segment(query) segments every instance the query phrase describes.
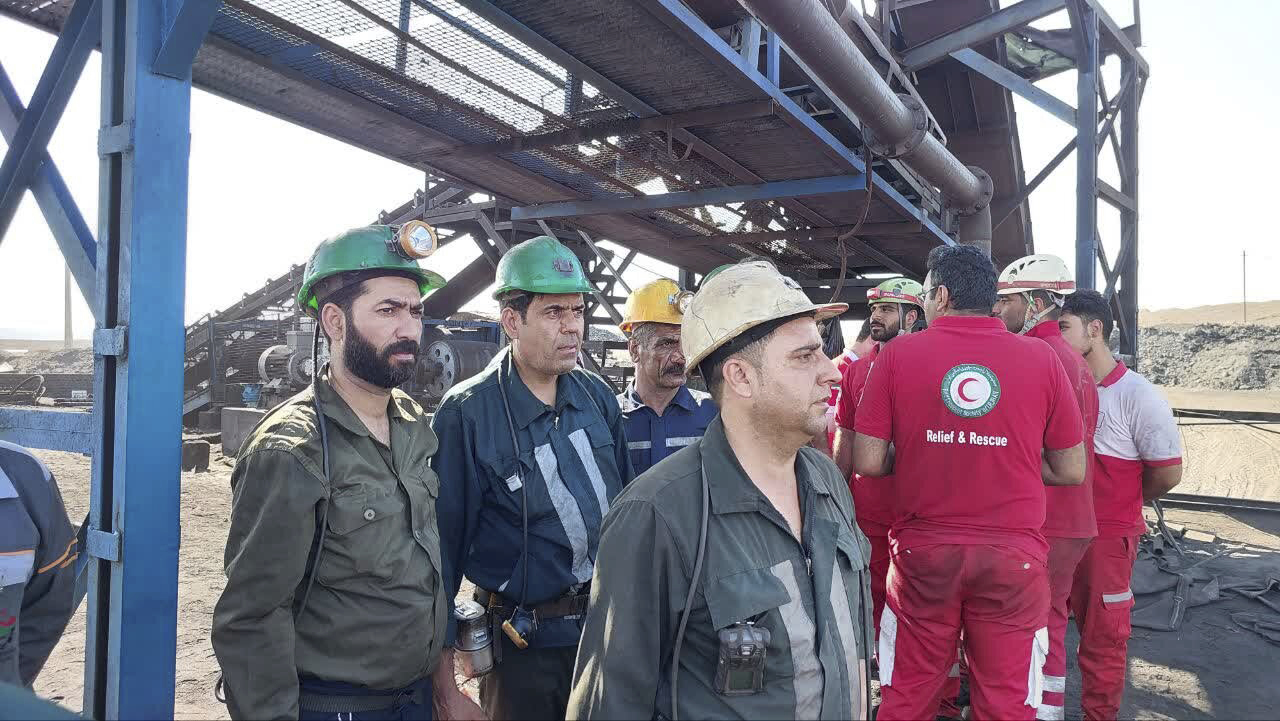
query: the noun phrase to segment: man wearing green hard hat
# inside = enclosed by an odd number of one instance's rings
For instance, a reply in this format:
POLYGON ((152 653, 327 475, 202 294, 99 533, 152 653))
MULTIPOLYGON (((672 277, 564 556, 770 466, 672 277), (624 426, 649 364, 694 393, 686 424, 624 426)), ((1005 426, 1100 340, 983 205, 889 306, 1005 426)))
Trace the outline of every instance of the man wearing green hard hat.
POLYGON ((330 345, 330 362, 320 369, 311 386, 266 414, 241 447, 232 477, 233 500, 225 560, 227 584, 214 612, 212 643, 223 673, 231 718, 307 718, 420 719, 441 718, 479 717, 480 711, 456 688, 452 664, 440 664, 448 610, 435 504, 440 482, 428 464, 438 445, 422 407, 394 387, 412 377, 419 349, 423 295, 445 284, 445 279, 416 263, 435 249, 435 235, 428 225, 415 220, 402 226, 369 226, 348 231, 322 242, 308 262, 296 304, 313 318, 330 345))
MULTIPOLYGON (((611 389, 600 377, 576 366, 585 331, 583 294, 593 290, 576 255, 553 237, 540 236, 511 247, 500 260, 496 275, 502 327, 511 342, 483 372, 453 387, 441 403, 431 423, 441 445, 431 464, 442 480, 438 504, 448 597, 454 597, 464 575, 476 585, 475 599, 488 615, 496 661, 493 670, 479 680, 480 699, 486 713, 495 720, 564 718, 603 516, 612 500, 632 476, 621 412, 611 389)), ((451 626, 449 642, 462 634, 451 626)))
POLYGON ((876 343, 870 352, 848 365, 842 373, 841 392, 835 417, 836 431, 833 447, 834 460, 848 483, 853 497, 857 524, 870 541, 871 553, 869 568, 874 621, 877 634, 884 603, 887 574, 890 566, 888 531, 895 519, 892 509, 893 478, 884 477, 865 478, 854 473, 853 464, 854 423, 863 391, 875 362, 884 346, 899 336, 925 329, 922 284, 904 277, 887 279, 866 292, 870 313, 870 338, 876 343))

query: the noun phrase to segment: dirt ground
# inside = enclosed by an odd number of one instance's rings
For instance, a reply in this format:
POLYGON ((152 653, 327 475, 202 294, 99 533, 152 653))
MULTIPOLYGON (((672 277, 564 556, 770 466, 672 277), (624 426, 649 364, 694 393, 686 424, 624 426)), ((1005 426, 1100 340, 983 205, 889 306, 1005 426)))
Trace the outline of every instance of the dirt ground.
MULTIPOLYGON (((182 517, 179 583, 175 719, 228 719, 225 707, 214 699, 213 690, 219 670, 209 640, 213 607, 224 585, 222 565, 230 503, 230 467, 220 462, 221 454, 216 454, 209 473, 182 473, 182 517)), ((36 682, 36 692, 78 712, 82 705, 86 603, 80 609, 36 682)), ((78 524, 87 513, 89 500, 90 459, 75 453, 43 451, 39 453, 58 480, 72 522, 78 524)))
MULTIPOLYGON (((1256 602, 1234 597, 1221 602, 1191 609, 1180 632, 1162 633, 1136 629, 1130 646, 1129 679, 1122 717, 1147 719, 1192 718, 1274 718, 1280 703, 1280 690, 1274 676, 1280 649, 1231 624, 1229 612, 1266 610, 1256 602)), ((180 719, 225 719, 227 710, 212 697, 218 670, 209 640, 212 610, 224 583, 221 565, 229 506, 229 468, 215 452, 211 473, 182 473, 182 548, 180 570, 175 718, 180 719)), ((1249 546, 1208 566, 1216 573, 1253 577, 1270 574, 1280 578, 1280 516, 1249 513, 1218 514, 1174 509, 1169 520, 1249 546)), ((81 709, 85 612, 83 606, 36 683, 37 692, 74 710, 81 709)), ((59 480, 73 522, 78 522, 87 510, 90 466, 88 457, 63 452, 40 452, 59 480)), ((1068 718, 1078 718, 1079 676, 1073 663, 1068 692, 1068 718)), ((1275 482, 1274 465, 1254 466, 1253 477, 1265 475, 1275 482)), ((1207 441, 1189 456, 1193 463, 1216 442, 1207 441)))
MULTIPOLYGON (((1223 600, 1187 610, 1183 624, 1177 632, 1161 632, 1135 628, 1129 646, 1128 683, 1120 717, 1144 719, 1276 719, 1280 701, 1280 687, 1276 682, 1276 670, 1280 655, 1280 647, 1232 623, 1231 612, 1269 613, 1267 608, 1259 602, 1228 594, 1223 600)), ((1221 513, 1171 509, 1166 512, 1168 521, 1217 535, 1217 544, 1186 542, 1191 556, 1206 558, 1225 547, 1224 540, 1243 545, 1237 550, 1203 566, 1223 579, 1236 576, 1250 579, 1280 578, 1280 515, 1255 512, 1221 513)), ((1080 679, 1073 655, 1068 673, 1067 718, 1079 718, 1080 679)), ((1069 644, 1078 642, 1073 624, 1070 631, 1069 644)), ((1144 606, 1143 596, 1138 597, 1137 606, 1144 606)))

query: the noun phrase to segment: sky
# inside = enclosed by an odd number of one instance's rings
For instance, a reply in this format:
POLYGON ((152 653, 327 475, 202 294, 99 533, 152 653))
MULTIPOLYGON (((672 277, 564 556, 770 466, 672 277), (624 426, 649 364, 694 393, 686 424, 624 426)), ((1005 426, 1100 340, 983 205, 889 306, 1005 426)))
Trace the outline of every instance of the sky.
MULTIPOLYGON (((1280 60, 1271 54, 1280 5, 1272 0, 1226 0, 1209 11, 1199 0, 1148 0, 1142 7, 1144 54, 1153 69, 1141 107, 1139 305, 1154 309, 1241 301, 1242 251, 1247 252, 1249 301, 1280 299, 1280 253, 1273 224, 1266 219, 1273 169, 1280 166, 1280 147, 1268 133, 1280 111, 1280 84, 1262 80, 1280 70, 1280 60)), ((187 321, 227 306, 307 257, 318 241, 350 227, 373 223, 379 212, 400 206, 424 183, 420 172, 196 89, 192 97, 186 303, 187 321)), ((61 338, 63 330, 64 263, 36 203, 28 193, 0 247, 0 337, 61 338)), ((91 58, 50 145, 51 154, 91 228, 96 227, 98 190, 99 58, 91 58)), ((1031 196, 1031 211, 1037 251, 1057 254, 1074 266, 1074 161, 1072 157, 1031 196)), ((56 38, 51 35, 0 17, 0 60, 23 99, 30 97, 56 38)), ((1029 180, 1071 137, 1071 127, 1015 96, 1026 176, 1029 180)), ((423 263, 449 277, 477 255, 474 245, 465 241, 448 246, 423 263)), ((661 275, 675 276, 673 267, 642 255, 623 278, 634 285, 661 275)), ((1115 212, 1099 202, 1100 234, 1113 255, 1119 238, 1115 212)), ((73 287, 73 325, 77 339, 90 336, 93 316, 73 287)), ((1074 105, 1075 74, 1066 72, 1041 86, 1074 105)), ((1129 0, 1103 2, 1121 26, 1133 18, 1129 0)), ((1109 146, 1100 154, 1103 177, 1119 187, 1109 146)), ((1118 60, 1103 67, 1109 91, 1118 87, 1118 60)), ((1036 26, 1065 27, 1065 14, 1044 19, 1036 26)), ((493 306, 486 294, 467 308, 481 310, 493 306)))

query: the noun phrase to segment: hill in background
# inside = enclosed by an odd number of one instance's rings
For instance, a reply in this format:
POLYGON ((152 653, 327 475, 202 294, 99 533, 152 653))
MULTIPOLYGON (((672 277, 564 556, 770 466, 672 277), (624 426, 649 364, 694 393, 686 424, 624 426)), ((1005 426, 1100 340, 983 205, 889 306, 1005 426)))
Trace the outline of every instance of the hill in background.
POLYGON ((1208 323, 1237 325, 1242 324, 1264 325, 1273 326, 1280 325, 1280 300, 1248 303, 1246 310, 1239 303, 1159 310, 1140 310, 1139 326, 1144 328, 1159 325, 1195 325, 1208 323), (1247 321, 1243 320, 1247 311, 1247 321))

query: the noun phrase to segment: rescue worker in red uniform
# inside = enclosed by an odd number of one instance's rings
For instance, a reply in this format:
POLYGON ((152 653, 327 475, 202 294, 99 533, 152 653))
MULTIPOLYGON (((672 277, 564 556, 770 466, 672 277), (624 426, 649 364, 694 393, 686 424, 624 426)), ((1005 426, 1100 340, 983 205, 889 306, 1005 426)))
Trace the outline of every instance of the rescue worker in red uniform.
POLYGON ((922 298, 929 331, 904 337, 885 347, 870 374, 855 423, 854 468, 861 476, 893 476, 895 520, 889 532, 891 563, 878 645, 882 701, 878 721, 934 718, 962 630, 971 679, 971 719, 1032 719, 1042 699, 1042 669, 1049 645, 1045 621, 1048 611, 1047 545, 1042 534, 1046 484, 1081 484, 1085 473, 1082 421, 1066 375, 1052 349, 1042 342, 1012 335, 990 313, 996 299, 996 272, 986 254, 973 246, 940 246, 930 253, 922 298), (1042 457, 1051 472, 1042 478, 1042 457))
POLYGON ((834 459, 842 474, 848 480, 854 501, 857 524, 870 541, 871 555, 869 567, 874 622, 878 631, 885 594, 885 586, 889 565, 888 531, 894 519, 890 503, 891 479, 885 478, 862 479, 853 472, 853 446, 856 412, 867 377, 881 349, 894 338, 908 333, 924 320, 920 284, 907 278, 893 278, 868 291, 870 337, 875 343, 869 352, 842 369, 841 392, 835 417, 834 459))
POLYGON ((1094 492, 1098 532, 1076 571, 1070 602, 1080 633, 1078 659, 1082 677, 1082 708, 1085 721, 1118 718, 1125 682, 1127 643, 1130 633, 1130 614, 1134 601, 1130 581, 1139 538, 1146 529, 1142 514, 1142 502, 1158 499, 1178 484, 1182 478, 1181 438, 1169 404, 1149 381, 1114 359, 1107 344, 1113 324, 1109 303, 1096 291, 1082 289, 1067 299, 1059 325, 1065 340, 1083 356, 1097 385, 1100 412, 1094 441, 1094 492))
POLYGON ((1087 459, 1085 481, 1079 486, 1057 486, 1046 489, 1046 520, 1042 531, 1049 545, 1048 566, 1050 595, 1049 628, 1049 653, 1044 668, 1044 696, 1036 716, 1043 721, 1063 721, 1067 665, 1065 640, 1072 583, 1077 568, 1097 533, 1092 482, 1093 438, 1098 416, 1098 394, 1092 374, 1082 355, 1065 341, 1058 325, 1063 303, 1075 290, 1075 283, 1063 260, 1053 255, 1027 255, 1004 268, 997 285, 998 300, 993 310, 1010 332, 1041 339, 1052 348, 1066 371, 1073 395, 1082 414, 1087 459))

